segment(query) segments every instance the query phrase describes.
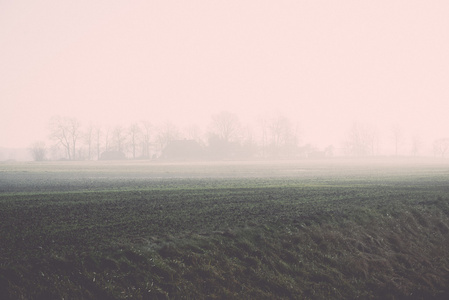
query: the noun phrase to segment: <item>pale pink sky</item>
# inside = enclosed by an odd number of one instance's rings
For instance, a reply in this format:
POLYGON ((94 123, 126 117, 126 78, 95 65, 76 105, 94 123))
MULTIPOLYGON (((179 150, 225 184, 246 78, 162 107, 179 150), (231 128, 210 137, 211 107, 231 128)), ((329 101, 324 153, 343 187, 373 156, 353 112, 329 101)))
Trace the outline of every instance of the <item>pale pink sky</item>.
POLYGON ((338 144, 353 121, 368 122, 385 132, 395 124, 400 124, 409 135, 417 132, 430 139, 449 136, 449 0, 423 1, 407 0, 369 1, 353 0, 337 1, 209 1, 33 1, 3 0, 0 4, 0 147, 22 147, 48 136, 48 122, 52 115, 73 116, 83 121, 94 120, 103 124, 128 123, 145 119, 155 123, 170 120, 183 126, 191 123, 208 124, 211 115, 226 110, 236 113, 245 121, 254 122, 258 116, 275 113, 284 114, 302 126, 303 141, 319 145, 338 144))

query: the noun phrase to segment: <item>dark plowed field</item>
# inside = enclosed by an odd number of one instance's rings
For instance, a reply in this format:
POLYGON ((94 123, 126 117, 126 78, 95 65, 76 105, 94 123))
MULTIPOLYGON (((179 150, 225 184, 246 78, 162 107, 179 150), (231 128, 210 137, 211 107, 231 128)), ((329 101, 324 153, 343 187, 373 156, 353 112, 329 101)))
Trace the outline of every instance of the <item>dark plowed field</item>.
POLYGON ((7 299, 66 299, 242 298, 312 298, 412 299, 445 298, 449 293, 449 166, 435 163, 406 163, 326 161, 314 164, 310 162, 256 163, 175 163, 121 162, 110 165, 103 163, 76 163, 0 164, 0 294, 7 299))

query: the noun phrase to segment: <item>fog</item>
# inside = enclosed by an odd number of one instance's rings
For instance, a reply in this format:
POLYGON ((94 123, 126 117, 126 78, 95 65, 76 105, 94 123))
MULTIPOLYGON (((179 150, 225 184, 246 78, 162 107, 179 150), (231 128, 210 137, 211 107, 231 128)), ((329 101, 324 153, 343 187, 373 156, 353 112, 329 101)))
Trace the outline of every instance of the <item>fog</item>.
MULTIPOLYGON (((309 146, 322 152, 331 145, 341 153, 355 132, 377 137, 364 155, 433 155, 435 140, 449 137, 449 34, 449 3, 445 1, 257 1, 1 1, 0 6, 0 148, 23 148, 42 141, 49 147, 59 142, 51 136, 55 118, 76 119, 84 133, 91 124, 111 134, 118 127, 129 129, 132 124, 146 122, 152 125, 151 138, 153 144, 163 128, 174 127, 179 134, 175 139, 188 140, 198 137, 208 146, 214 129, 214 118, 226 111, 237 117, 239 142, 252 136, 259 146, 263 143, 263 124, 281 117, 288 120, 298 147, 309 146), (419 141, 419 152, 413 153, 413 144, 419 141)), ((85 141, 80 138, 77 146, 85 148, 85 141)), ((132 157, 132 150, 128 147, 125 155, 132 157)), ((275 141, 272 133, 265 143, 275 141)))

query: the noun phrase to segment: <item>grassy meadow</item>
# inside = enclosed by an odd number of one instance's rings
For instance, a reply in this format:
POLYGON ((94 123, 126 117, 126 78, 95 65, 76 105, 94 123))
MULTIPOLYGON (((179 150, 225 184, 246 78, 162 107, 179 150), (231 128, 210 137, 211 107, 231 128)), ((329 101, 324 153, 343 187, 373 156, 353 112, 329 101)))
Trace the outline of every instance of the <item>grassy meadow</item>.
POLYGON ((324 160, 319 162, 303 161, 262 162, 203 162, 199 163, 130 161, 116 162, 74 162, 0 163, 0 296, 4 299, 268 299, 449 299, 449 165, 441 161, 371 160, 324 160))

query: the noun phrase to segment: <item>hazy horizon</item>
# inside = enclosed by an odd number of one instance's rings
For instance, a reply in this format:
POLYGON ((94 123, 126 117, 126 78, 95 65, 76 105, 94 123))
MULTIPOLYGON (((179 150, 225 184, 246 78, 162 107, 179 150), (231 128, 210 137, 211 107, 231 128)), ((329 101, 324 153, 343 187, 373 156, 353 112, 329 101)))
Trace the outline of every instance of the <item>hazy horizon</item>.
POLYGON ((0 2, 0 100, 0 147, 26 147, 36 140, 47 140, 49 120, 55 115, 75 117, 85 124, 91 121, 107 126, 148 120, 156 126, 168 120, 182 128, 195 124, 203 128, 207 127, 213 115, 223 111, 235 113, 243 123, 250 123, 257 131, 257 121, 262 116, 283 115, 300 126, 302 143, 309 143, 321 147, 331 144, 338 147, 353 122, 368 124, 376 128, 386 141, 393 126, 401 126, 407 139, 416 134, 427 142, 449 136, 449 34, 449 1, 396 1, 366 2, 351 0, 338 3, 334 1, 224 1, 94 1, 59 2, 45 1, 0 2))

